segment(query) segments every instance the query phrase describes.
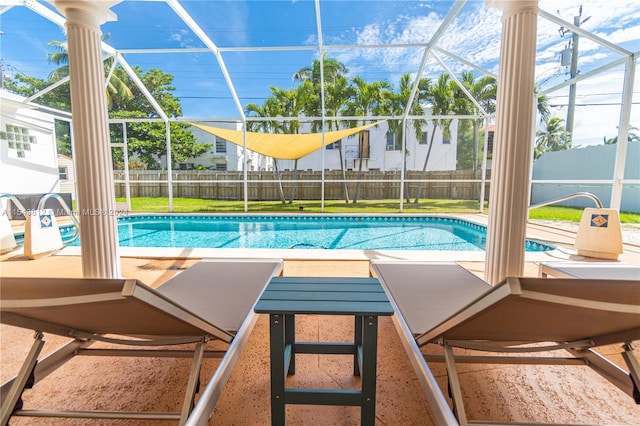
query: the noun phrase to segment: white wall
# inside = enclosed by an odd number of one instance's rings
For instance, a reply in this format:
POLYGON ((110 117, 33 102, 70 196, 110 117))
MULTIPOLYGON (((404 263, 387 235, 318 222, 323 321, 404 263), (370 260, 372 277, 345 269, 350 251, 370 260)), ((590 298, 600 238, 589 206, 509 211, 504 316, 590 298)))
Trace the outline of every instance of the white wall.
MULTIPOLYGON (((403 158, 402 151, 386 151, 388 123, 384 122, 377 127, 369 128, 370 156, 368 168, 383 171, 401 170, 403 158)), ((427 169, 429 171, 455 170, 457 158, 457 137, 458 119, 453 119, 450 125, 451 140, 449 144, 443 144, 442 131, 437 128, 427 169)), ((409 152, 407 160, 407 170, 421 170, 427 153, 428 144, 418 144, 413 127, 409 126, 406 136, 406 147, 409 152)), ((346 162, 346 169, 358 170, 358 163, 353 161, 358 154, 358 134, 342 140, 343 148, 343 158, 346 162)), ((322 170, 322 150, 318 150, 298 160, 298 170, 322 170)), ((340 170, 339 154, 338 150, 325 149, 324 169, 340 170)), ((280 160, 279 165, 281 170, 287 169, 294 170, 294 160, 280 160)), ((430 138, 433 129, 431 123, 426 129, 430 138)))
POLYGON ((24 105, 22 97, 0 90, 0 102, 1 106, 0 127, 1 134, 0 141, 0 192, 15 194, 60 192, 54 129, 54 116, 37 111, 24 105), (20 132, 20 139, 26 139, 26 141, 9 140, 9 131, 16 126, 20 132), (22 149, 16 148, 22 145, 22 149))
MULTIPOLYGON (((611 185, 563 183, 561 181, 582 180, 612 180, 617 145, 596 145, 562 151, 548 152, 542 155, 533 165, 532 180, 555 180, 554 184, 532 184, 531 204, 540 203, 579 192, 589 192, 595 194, 602 202, 605 208, 610 206, 611 192, 611 185)), ((631 180, 640 180, 640 142, 628 143, 624 178, 631 180)), ((622 194, 621 211, 640 212, 640 188, 636 185, 625 185, 622 194)), ((595 207, 594 202, 587 198, 576 198, 558 205, 581 207, 595 207)))
POLYGON ((63 167, 66 168, 67 174, 66 180, 60 179, 60 193, 70 193, 73 201, 76 199, 75 188, 75 168, 73 163, 73 159, 65 155, 58 154, 58 167, 61 168, 63 167))
MULTIPOLYGON (((226 142, 226 153, 216 153, 215 149, 216 143, 216 136, 195 127, 191 127, 190 130, 197 139, 198 143, 206 143, 211 145, 211 149, 206 153, 196 158, 187 159, 184 163, 193 163, 196 168, 199 165, 207 167, 217 163, 226 162, 228 171, 239 171, 243 170, 243 148, 230 142, 226 142)), ((268 170, 272 170, 272 160, 264 155, 249 151, 247 155, 249 170, 261 171, 268 170)), ((216 123, 206 123, 215 127, 236 130, 241 130, 241 123, 218 122, 216 123)))

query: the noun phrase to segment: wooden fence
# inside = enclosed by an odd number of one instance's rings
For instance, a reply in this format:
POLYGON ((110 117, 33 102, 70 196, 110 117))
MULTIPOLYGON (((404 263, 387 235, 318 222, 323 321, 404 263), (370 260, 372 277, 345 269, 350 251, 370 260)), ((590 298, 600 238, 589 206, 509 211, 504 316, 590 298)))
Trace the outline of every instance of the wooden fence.
MULTIPOLYGON (((244 200, 243 172, 199 171, 174 171, 173 176, 173 197, 225 200, 244 200)), ((248 200, 255 201, 280 200, 279 181, 285 197, 289 199, 293 187, 295 200, 321 200, 322 183, 322 174, 318 171, 298 171, 294 181, 293 171, 280 172, 280 182, 272 172, 248 172, 248 200)), ((426 172, 421 198, 442 199, 478 199, 481 183, 473 181, 473 171, 426 172)), ((400 172, 366 172, 348 171, 346 175, 348 195, 352 200, 358 190, 357 198, 370 200, 383 199, 396 199, 400 197, 400 172)), ((131 197, 168 197, 167 171, 130 171, 129 176, 131 197)), ((341 171, 326 171, 324 177, 324 200, 344 199, 344 187, 341 171)), ((420 183, 411 180, 419 180, 422 175, 419 171, 408 172, 406 187, 410 197, 415 197, 420 183)), ((125 197, 124 171, 116 171, 114 177, 117 182, 115 186, 116 197, 125 197)), ((488 182, 485 194, 488 198, 488 182)))

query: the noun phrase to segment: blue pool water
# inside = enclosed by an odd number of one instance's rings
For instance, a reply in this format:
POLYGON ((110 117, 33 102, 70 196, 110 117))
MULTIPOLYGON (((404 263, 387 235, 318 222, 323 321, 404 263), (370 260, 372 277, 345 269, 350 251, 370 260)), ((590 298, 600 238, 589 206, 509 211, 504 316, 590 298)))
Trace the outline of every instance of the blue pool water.
MULTIPOLYGON (((311 249, 402 250, 480 251, 485 249, 487 227, 457 218, 440 216, 335 215, 214 215, 169 214, 165 215, 133 215, 119 218, 118 223, 119 242, 121 247, 235 248, 300 249, 311 249)), ((526 247, 527 251, 545 251, 553 248, 543 243, 529 240, 526 247)), ((76 240, 71 245, 79 245, 76 240)))

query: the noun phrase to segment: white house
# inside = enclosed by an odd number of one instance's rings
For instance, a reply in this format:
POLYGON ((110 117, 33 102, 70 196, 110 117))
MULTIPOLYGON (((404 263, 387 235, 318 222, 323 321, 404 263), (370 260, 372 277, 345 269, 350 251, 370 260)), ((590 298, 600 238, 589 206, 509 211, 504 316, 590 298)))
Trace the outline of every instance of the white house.
POLYGON ((72 199, 76 199, 75 192, 75 183, 76 185, 75 176, 75 169, 73 161, 71 157, 61 154, 57 154, 58 164, 58 171, 60 186, 60 192, 65 193, 70 193, 72 199))
POLYGON ((60 186, 54 127, 54 116, 36 109, 32 106, 24 103, 23 97, 0 90, 1 115, 0 120, 0 193, 19 194, 39 194, 51 192, 60 193, 60 186))
MULTIPOLYGON (((395 134, 388 134, 388 122, 383 122, 377 126, 326 147, 324 155, 324 168, 330 170, 340 170, 340 161, 339 144, 342 143, 344 167, 348 170, 360 170, 360 161, 362 161, 362 171, 390 171, 401 170, 403 159, 402 142, 395 134), (362 156, 359 150, 362 144, 362 156)), ((441 128, 437 128, 427 168, 430 171, 456 170, 457 156, 457 139, 458 119, 453 119, 449 125, 450 139, 444 139, 441 128)), ((418 140, 412 127, 406 131, 406 149, 408 153, 406 166, 408 170, 422 170, 433 130, 433 125, 430 121, 425 130, 422 138, 418 140)), ((318 150, 298 160, 298 170, 322 170, 322 151, 318 150)), ((294 161, 279 161, 279 166, 281 170, 294 169, 294 161)))
MULTIPOLYGON (((190 170, 202 166, 209 169, 221 171, 239 171, 243 170, 243 148, 195 127, 191 127, 190 130, 200 143, 206 143, 211 145, 211 149, 207 152, 196 158, 191 158, 179 164, 178 168, 184 170, 190 170)), ((268 171, 273 170, 273 160, 269 157, 254 152, 248 151, 247 154, 248 171, 268 171)), ((220 122, 216 122, 215 127, 240 130, 241 123, 220 122)))
MULTIPOLYGON (((402 142, 397 135, 388 133, 388 123, 383 121, 379 125, 326 146, 324 150, 317 150, 299 159, 297 166, 298 170, 311 170, 318 171, 323 168, 323 154, 324 156, 324 168, 328 170, 341 170, 339 149, 341 149, 345 169, 350 170, 390 171, 401 170, 403 159, 402 142)), ((218 170, 242 170, 242 147, 231 143, 198 128, 192 127, 191 130, 200 142, 205 142, 212 146, 211 150, 200 157, 190 159, 180 165, 180 169, 192 169, 201 166, 218 170)), ((452 119, 449 126, 449 138, 443 138, 442 129, 436 128, 427 170, 433 171, 456 170, 458 119, 452 119)), ((408 153, 406 166, 408 170, 422 170, 434 128, 432 122, 426 127, 422 137, 418 141, 412 127, 407 131, 406 149, 408 153)), ((273 170, 272 158, 249 151, 247 160, 248 170, 273 170)), ((295 160, 278 160, 279 170, 294 170, 295 160)), ((214 127, 227 128, 240 131, 240 123, 215 123, 214 127)), ((309 132, 309 126, 303 126, 303 132, 309 132)))

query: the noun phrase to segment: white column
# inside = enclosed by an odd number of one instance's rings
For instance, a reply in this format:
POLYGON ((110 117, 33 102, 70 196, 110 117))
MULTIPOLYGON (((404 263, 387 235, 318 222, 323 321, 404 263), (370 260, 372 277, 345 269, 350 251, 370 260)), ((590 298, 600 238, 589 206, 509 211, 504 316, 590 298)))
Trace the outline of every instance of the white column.
POLYGON ((115 213, 115 199, 105 86, 105 76, 102 55, 100 25, 108 20, 114 20, 115 16, 109 9, 116 1, 79 1, 55 0, 55 6, 66 16, 72 116, 75 151, 74 156, 76 170, 77 192, 77 204, 81 233, 81 247, 83 276, 91 278, 116 278, 121 276, 118 247, 117 220, 115 213))
POLYGON ((520 0, 518 1, 496 1, 491 4, 503 9, 503 21, 498 84, 496 120, 490 195, 485 277, 490 284, 496 284, 506 277, 522 275, 524 268, 526 225, 528 217, 529 193, 529 179, 532 160, 532 137, 534 125, 534 92, 535 64, 538 0, 520 0))

